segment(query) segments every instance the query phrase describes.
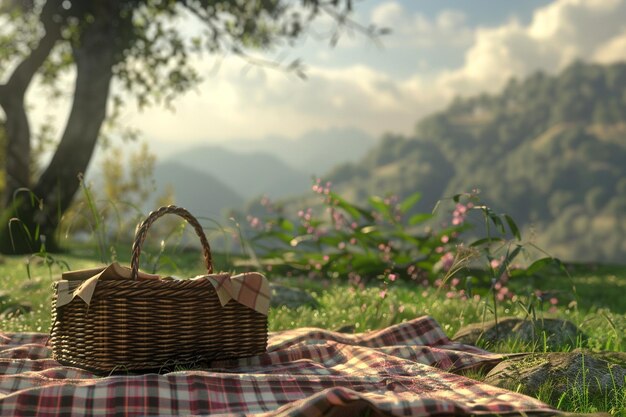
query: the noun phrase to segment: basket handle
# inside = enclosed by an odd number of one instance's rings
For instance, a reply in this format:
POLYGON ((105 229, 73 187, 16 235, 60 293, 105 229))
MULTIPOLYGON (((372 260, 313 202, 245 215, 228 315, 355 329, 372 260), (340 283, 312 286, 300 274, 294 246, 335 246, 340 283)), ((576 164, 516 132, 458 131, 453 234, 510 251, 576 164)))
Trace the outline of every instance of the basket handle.
POLYGON ((209 274, 213 273, 213 267, 210 247, 204 232, 201 226, 196 218, 184 208, 172 205, 168 205, 151 212, 145 220, 137 227, 134 241, 132 246, 131 267, 131 279, 138 280, 139 258, 142 246, 149 228, 157 219, 166 214, 175 214, 185 219, 194 229, 199 238, 202 245, 205 265, 209 274))

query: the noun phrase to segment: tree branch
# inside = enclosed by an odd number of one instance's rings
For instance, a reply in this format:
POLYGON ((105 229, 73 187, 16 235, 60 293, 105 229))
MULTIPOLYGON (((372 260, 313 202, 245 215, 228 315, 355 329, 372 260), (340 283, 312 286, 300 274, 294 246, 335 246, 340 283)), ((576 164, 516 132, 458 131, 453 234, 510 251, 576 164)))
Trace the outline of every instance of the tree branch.
POLYGON ((377 28, 375 25, 365 26, 349 17, 350 8, 343 12, 339 12, 328 4, 320 4, 320 9, 335 20, 336 26, 330 38, 331 46, 335 47, 341 35, 341 30, 346 29, 359 32, 369 38, 375 45, 379 47, 382 45, 379 38, 382 35, 389 34, 389 29, 385 28, 377 28))
POLYGON ((26 90, 30 84, 33 77, 46 60, 57 41, 61 39, 61 16, 57 11, 60 7, 61 2, 57 0, 51 0, 46 2, 40 16, 40 20, 44 27, 45 32, 37 46, 15 69, 9 79, 4 85, 0 85, 0 105, 6 100, 6 93, 10 91, 11 95, 18 94, 23 98, 26 90))

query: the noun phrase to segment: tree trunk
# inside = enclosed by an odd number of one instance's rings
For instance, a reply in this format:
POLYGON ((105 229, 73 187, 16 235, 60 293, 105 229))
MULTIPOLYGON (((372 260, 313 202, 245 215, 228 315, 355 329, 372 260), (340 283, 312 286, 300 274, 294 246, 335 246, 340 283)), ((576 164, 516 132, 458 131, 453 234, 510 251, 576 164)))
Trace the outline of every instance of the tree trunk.
POLYGON ((73 50, 76 67, 76 77, 72 108, 62 138, 50 163, 32 190, 34 198, 21 193, 5 212, 0 225, 0 251, 7 253, 30 253, 41 248, 43 242, 48 250, 57 250, 56 232, 62 215, 69 206, 80 185, 78 176, 86 171, 97 141, 100 129, 106 115, 106 107, 112 75, 112 68, 115 62, 115 50, 112 42, 113 36, 113 25, 104 19, 86 27, 82 33, 80 45, 75 46, 73 50), (11 224, 7 223, 10 218, 19 218, 11 224), (46 236, 42 242, 41 236, 46 236))
POLYGON ((6 185, 2 203, 5 207, 11 205, 15 192, 21 188, 27 188, 31 187, 30 174, 30 158, 31 154, 30 141, 30 127, 24 103, 26 92, 31 83, 34 76, 48 57, 57 42, 61 37, 59 20, 55 18, 56 12, 60 7, 61 1, 48 1, 42 10, 40 19, 43 24, 45 33, 38 44, 31 52, 15 69, 6 83, 0 86, 0 105, 5 112, 6 148, 6 185))

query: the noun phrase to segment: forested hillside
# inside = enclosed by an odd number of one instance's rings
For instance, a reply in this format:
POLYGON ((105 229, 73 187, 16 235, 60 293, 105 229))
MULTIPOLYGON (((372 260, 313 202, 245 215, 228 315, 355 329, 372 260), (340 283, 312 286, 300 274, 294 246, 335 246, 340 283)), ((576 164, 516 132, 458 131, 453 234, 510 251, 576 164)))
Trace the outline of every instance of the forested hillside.
POLYGON ((576 63, 555 76, 538 73, 523 81, 512 80, 500 94, 457 99, 446 110, 418 122, 413 137, 388 136, 359 163, 340 166, 328 175, 338 192, 358 201, 373 193, 408 195, 418 189, 424 194, 419 210, 431 210, 439 198, 478 188, 484 201, 499 211, 507 212, 536 235, 535 241, 555 255, 572 260, 597 260, 623 262, 626 258, 626 145, 626 63, 605 66, 576 63))

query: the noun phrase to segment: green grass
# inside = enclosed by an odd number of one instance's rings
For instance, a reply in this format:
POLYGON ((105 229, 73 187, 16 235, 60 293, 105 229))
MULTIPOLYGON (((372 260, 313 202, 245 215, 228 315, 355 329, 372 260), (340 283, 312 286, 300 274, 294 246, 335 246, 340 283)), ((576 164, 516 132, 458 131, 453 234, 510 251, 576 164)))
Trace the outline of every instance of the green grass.
MULTIPOLYGON (((341 281, 312 281, 302 278, 288 278, 268 276, 271 280, 306 289, 312 293, 320 304, 320 308, 301 307, 297 309, 279 308, 270 310, 270 331, 309 326, 320 327, 335 330, 345 326, 353 326, 356 332, 380 328, 424 315, 431 315, 440 323, 447 334, 451 336, 463 325, 493 318, 490 300, 464 300, 446 297, 446 291, 423 287, 413 283, 390 283, 384 300, 380 295, 380 288, 357 289, 341 281)), ((570 320, 579 326, 589 337, 586 348, 607 351, 626 351, 626 302, 626 267, 595 265, 573 265, 568 267, 570 276, 548 271, 542 278, 534 281, 511 282, 510 286, 521 296, 519 302, 502 302, 498 304, 498 316, 512 315, 521 317, 525 315, 523 294, 531 294, 533 289, 552 291, 560 299, 555 311, 548 313, 549 305, 536 304, 534 313, 538 317, 556 317, 570 320)), ((48 332, 50 324, 50 305, 52 294, 52 284, 59 276, 65 265, 77 269, 101 265, 89 250, 75 250, 70 254, 54 256, 54 261, 33 257, 0 257, 0 313, 3 319, 2 331, 25 331, 48 332)), ((556 399, 550 397, 550 386, 537 396, 564 411, 577 412, 603 411, 626 417, 626 393, 619 392, 600 398, 591 398, 582 391, 573 390, 556 399)), ((196 252, 180 251, 176 253, 164 253, 159 259, 158 272, 182 276, 194 276, 203 272, 204 268, 196 252)), ((526 345, 515 342, 508 342, 488 347, 494 352, 542 351, 546 348, 540 345, 526 345)), ((156 251, 151 254, 146 251, 142 255, 142 267, 150 271, 156 262, 156 251)), ((228 257, 216 255, 214 261, 217 270, 231 269, 228 257)), ((117 259, 123 264, 129 264, 129 254, 117 252, 117 259)), ((563 346, 561 350, 571 350, 573 346, 563 346)), ((480 374, 470 376, 480 378, 480 374)))
MULTIPOLYGON (((626 390, 617 388, 617 381, 614 380, 612 389, 603 393, 592 395, 584 384, 580 385, 572 385, 563 393, 557 396, 555 395, 553 386, 549 382, 541 386, 535 397, 544 402, 551 405, 560 410, 581 413, 586 413, 607 412, 612 415, 618 417, 626 417, 626 390)), ((593 384, 593 381, 588 381, 589 384, 593 384)), ((585 371, 583 368, 583 375, 585 371)))

